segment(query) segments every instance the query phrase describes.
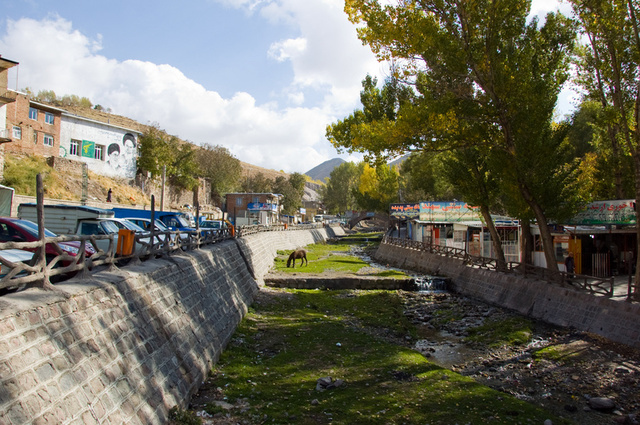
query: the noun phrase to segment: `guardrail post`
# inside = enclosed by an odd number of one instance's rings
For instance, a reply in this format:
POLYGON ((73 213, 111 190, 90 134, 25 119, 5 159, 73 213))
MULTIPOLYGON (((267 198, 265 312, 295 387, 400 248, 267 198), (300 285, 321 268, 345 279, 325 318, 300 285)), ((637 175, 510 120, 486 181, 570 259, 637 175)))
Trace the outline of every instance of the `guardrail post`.
POLYGON ((35 260, 34 266, 37 266, 42 273, 42 280, 35 281, 27 286, 32 287, 39 287, 48 290, 56 290, 49 280, 49 270, 47 267, 44 216, 44 189, 42 176, 39 172, 36 177, 36 211, 37 217, 38 237, 40 245, 34 256, 35 260))

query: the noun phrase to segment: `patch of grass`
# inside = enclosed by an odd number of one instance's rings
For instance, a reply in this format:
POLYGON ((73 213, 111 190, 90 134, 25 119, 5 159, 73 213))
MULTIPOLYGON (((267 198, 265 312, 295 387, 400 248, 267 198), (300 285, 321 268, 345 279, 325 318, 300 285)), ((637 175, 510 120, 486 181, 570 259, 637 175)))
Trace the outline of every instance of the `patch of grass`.
POLYGON ((541 423, 550 418, 555 425, 568 423, 537 407, 479 384, 471 379, 442 368, 429 361, 417 352, 392 342, 389 336, 402 336, 412 332, 412 326, 402 314, 402 301, 395 291, 359 291, 273 290, 269 299, 261 299, 241 323, 215 369, 212 385, 222 388, 227 400, 246 399, 249 405, 247 410, 233 412, 238 422, 312 425, 322 423, 345 424, 442 424, 467 423, 518 424, 541 423), (344 380, 344 385, 325 391, 316 391, 317 380, 323 377, 344 380))
POLYGON ((573 363, 577 363, 583 360, 585 352, 589 350, 588 346, 572 344, 561 344, 557 345, 552 345, 541 349, 534 352, 532 356, 534 360, 540 360, 545 359, 564 364, 573 363))
POLYGON ((296 267, 287 268, 286 266, 289 255, 294 250, 282 251, 278 251, 278 255, 274 261, 274 270, 292 273, 320 273, 329 270, 348 272, 354 273, 368 264, 361 259, 347 254, 353 244, 319 243, 306 246, 308 265, 300 266, 300 260, 296 260, 296 267))
POLYGON ((184 410, 174 405, 169 411, 169 419, 171 425, 201 425, 202 423, 201 418, 197 417, 195 413, 187 410, 184 410))
POLYGON ((60 187, 64 187, 64 183, 56 171, 48 166, 44 157, 34 156, 16 157, 8 154, 5 159, 3 184, 15 189, 16 193, 34 196, 36 195, 36 177, 39 173, 43 174, 43 179, 44 191, 46 196, 51 196, 53 191, 60 187))
POLYGON ((468 341, 478 343, 492 347, 497 347, 505 345, 521 345, 530 341, 532 333, 532 322, 526 318, 517 316, 501 320, 491 320, 486 322, 482 325, 469 330, 469 336, 465 339, 468 341))
POLYGON ((386 270, 375 274, 375 276, 384 277, 388 277, 405 278, 409 275, 401 271, 397 270, 386 270))

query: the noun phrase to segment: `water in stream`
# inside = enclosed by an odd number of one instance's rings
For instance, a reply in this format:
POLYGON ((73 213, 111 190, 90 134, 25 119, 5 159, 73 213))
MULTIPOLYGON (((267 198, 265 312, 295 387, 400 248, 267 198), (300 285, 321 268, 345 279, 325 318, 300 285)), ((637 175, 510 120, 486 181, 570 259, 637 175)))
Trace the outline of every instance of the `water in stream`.
MULTIPOLYGON (((432 361, 445 368, 451 368, 453 365, 464 362, 470 358, 474 358, 479 354, 466 346, 460 337, 445 331, 440 331, 424 325, 417 325, 420 338, 414 343, 414 348, 432 361)), ((440 293, 448 294, 448 280, 442 277, 427 275, 420 275, 404 270, 377 263, 360 246, 353 246, 351 249, 351 254, 357 256, 369 264, 369 267, 382 270, 395 270, 407 273, 413 278, 417 286, 417 292, 424 295, 440 293)))

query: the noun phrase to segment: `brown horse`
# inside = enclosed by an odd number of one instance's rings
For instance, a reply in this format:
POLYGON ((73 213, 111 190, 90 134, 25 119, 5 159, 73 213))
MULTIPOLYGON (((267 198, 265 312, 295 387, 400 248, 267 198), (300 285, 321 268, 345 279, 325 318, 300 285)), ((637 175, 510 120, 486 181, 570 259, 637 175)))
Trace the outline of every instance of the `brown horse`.
POLYGON ((293 251, 290 255, 287 262, 287 267, 290 267, 293 260, 293 268, 295 268, 295 263, 296 259, 301 259, 301 261, 300 266, 301 264, 301 267, 306 260, 306 265, 308 265, 307 255, 307 251, 303 249, 300 249, 293 251))

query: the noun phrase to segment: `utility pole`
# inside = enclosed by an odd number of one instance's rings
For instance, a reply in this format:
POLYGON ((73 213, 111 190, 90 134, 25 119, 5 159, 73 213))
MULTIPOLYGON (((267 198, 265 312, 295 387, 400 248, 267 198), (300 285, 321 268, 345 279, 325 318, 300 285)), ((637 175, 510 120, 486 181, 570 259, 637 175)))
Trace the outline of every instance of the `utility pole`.
POLYGON ((87 205, 88 193, 88 167, 87 163, 83 163, 82 166, 82 185, 81 204, 83 205, 87 205))
POLYGON ((164 201, 165 189, 166 169, 166 165, 163 166, 162 177, 162 183, 161 194, 160 207, 160 211, 164 211, 164 201))

